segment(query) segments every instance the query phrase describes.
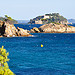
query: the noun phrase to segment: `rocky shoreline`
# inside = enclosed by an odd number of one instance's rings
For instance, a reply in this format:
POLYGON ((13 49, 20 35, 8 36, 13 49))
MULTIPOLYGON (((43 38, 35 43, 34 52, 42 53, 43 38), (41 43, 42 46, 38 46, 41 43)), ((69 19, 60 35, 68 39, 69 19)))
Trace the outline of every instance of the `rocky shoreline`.
POLYGON ((75 33, 75 27, 71 26, 64 24, 66 25, 62 24, 57 24, 53 23, 45 24, 39 27, 40 28, 35 27, 33 28, 29 31, 30 30, 25 30, 21 28, 17 27, 17 28, 12 24, 7 23, 9 22, 4 22, 0 20, 0 37, 15 37, 19 36, 17 37, 23 36, 21 37, 27 36, 25 37, 32 36, 30 33, 75 33))
POLYGON ((48 23, 50 24, 46 24, 39 27, 40 28, 35 27, 30 30, 30 33, 75 33, 75 27, 71 26, 64 24, 66 25, 62 24, 48 23))
POLYGON ((29 36, 33 36, 27 31, 29 30, 24 30, 24 29, 17 27, 17 28, 12 24, 7 23, 9 22, 4 22, 0 20, 0 37, 13 37, 20 36, 24 36, 28 37, 29 36))

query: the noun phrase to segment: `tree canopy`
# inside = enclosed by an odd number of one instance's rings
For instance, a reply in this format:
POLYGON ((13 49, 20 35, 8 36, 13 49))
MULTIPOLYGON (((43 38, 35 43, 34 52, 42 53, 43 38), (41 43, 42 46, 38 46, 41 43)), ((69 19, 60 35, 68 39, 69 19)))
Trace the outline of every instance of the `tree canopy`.
POLYGON ((14 75, 14 74, 9 68, 7 61, 9 61, 8 57, 6 57, 10 54, 3 48, 3 45, 1 49, 0 47, 0 75, 14 75))

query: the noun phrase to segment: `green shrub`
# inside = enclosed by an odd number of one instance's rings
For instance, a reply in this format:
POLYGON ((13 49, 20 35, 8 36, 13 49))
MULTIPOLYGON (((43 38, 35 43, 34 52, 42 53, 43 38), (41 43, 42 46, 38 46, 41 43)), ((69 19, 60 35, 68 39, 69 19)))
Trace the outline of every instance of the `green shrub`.
POLYGON ((47 19, 41 19, 41 21, 47 21, 47 19))
POLYGON ((54 22, 50 22, 58 25, 60 25, 60 23, 54 22))
POLYGON ((4 49, 3 50, 3 45, 1 49, 0 47, 0 75, 14 75, 14 74, 9 68, 7 61, 9 61, 8 57, 6 57, 10 54, 4 49))
POLYGON ((68 27, 71 27, 69 24, 68 27))

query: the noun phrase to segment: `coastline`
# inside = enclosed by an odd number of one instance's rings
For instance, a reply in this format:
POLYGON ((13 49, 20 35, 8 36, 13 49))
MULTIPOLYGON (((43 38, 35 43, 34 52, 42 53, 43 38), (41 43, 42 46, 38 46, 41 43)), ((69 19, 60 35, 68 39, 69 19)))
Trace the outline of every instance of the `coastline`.
POLYGON ((73 26, 65 25, 61 24, 57 25, 59 24, 50 23, 49 24, 45 24, 39 27, 40 28, 35 27, 30 30, 30 33, 75 33, 75 27, 73 26))

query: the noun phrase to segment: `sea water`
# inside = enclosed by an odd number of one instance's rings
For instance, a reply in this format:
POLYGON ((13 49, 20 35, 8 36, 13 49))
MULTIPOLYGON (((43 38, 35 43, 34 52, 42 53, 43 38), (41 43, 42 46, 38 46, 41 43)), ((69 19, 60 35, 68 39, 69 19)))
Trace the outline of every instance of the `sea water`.
MULTIPOLYGON (((5 49, 6 49, 8 53, 9 51, 9 55, 10 61, 7 63, 9 64, 9 68, 17 75, 75 75, 75 34, 73 33, 60 33, 62 34, 58 33, 33 33, 34 37, 22 37, 0 38, 0 46, 2 46, 3 45, 5 49), (41 43, 44 46, 42 47, 41 48, 41 43)), ((28 27, 27 25, 19 25, 23 27, 22 28, 26 29, 26 26, 27 26, 27 30, 28 29, 30 25, 28 27)), ((35 26, 34 24, 34 26, 32 25, 34 28, 35 26)), ((18 26, 16 25, 15 25, 16 27, 18 26)))

